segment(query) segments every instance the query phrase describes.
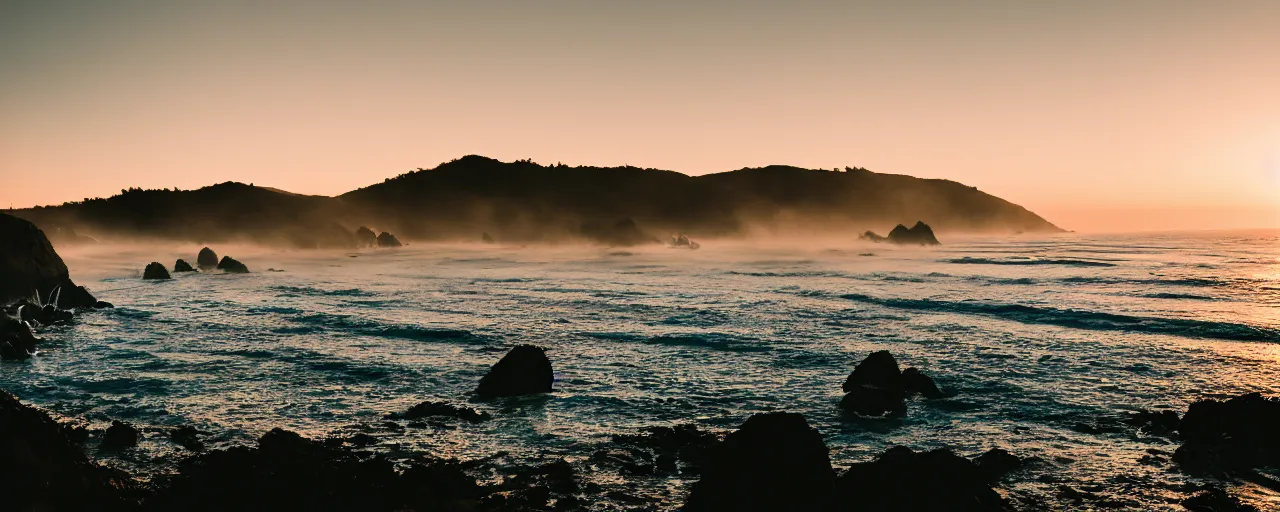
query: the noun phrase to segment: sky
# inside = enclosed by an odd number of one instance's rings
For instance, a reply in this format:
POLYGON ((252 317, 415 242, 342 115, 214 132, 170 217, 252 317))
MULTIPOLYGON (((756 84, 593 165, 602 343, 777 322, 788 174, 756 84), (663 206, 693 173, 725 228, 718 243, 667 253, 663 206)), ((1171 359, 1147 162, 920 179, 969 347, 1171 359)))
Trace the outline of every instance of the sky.
POLYGON ((110 2, 0 1, 0 207, 26 207, 110 195, 126 187, 189 189, 233 179, 308 194, 334 195, 469 154, 575 165, 630 165, 668 169, 694 175, 774 164, 819 168, 861 166, 874 171, 959 181, 1026 207, 1064 228, 1087 232, 1280 227, 1280 2, 1272 1, 842 1, 535 1, 399 2, 114 0, 110 2))

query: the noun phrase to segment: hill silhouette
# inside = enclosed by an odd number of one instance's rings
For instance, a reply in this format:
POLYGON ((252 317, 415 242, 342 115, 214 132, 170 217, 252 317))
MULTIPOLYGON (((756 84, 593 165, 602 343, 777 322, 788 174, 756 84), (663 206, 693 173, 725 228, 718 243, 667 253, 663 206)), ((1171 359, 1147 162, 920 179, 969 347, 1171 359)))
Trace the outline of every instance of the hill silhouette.
POLYGON ((47 229, 70 229, 101 239, 129 236, 205 242, 239 240, 304 247, 345 246, 351 244, 351 232, 364 224, 411 239, 477 239, 485 232, 502 242, 592 238, 599 226, 612 226, 629 219, 648 234, 686 233, 703 237, 749 234, 824 233, 855 235, 866 230, 923 220, 940 231, 1013 232, 1053 232, 1061 229, 1022 207, 957 182, 871 172, 857 167, 835 172, 776 165, 692 177, 672 171, 631 167, 542 165, 526 160, 507 162, 471 155, 428 169, 421 169, 334 197, 300 195, 271 188, 228 182, 190 191, 129 189, 108 199, 93 199, 56 206, 11 211, 47 229))

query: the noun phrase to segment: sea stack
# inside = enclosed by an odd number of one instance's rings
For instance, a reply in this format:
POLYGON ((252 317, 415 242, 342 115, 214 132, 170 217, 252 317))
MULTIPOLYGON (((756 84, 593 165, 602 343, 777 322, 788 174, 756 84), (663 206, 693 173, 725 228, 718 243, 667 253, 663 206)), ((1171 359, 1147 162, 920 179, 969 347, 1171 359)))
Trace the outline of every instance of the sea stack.
POLYGON ((847 393, 840 403, 840 407, 851 413, 863 416, 899 416, 906 413, 905 399, 918 394, 930 399, 946 396, 936 385, 933 379, 916 368, 908 368, 900 372, 897 361, 891 353, 885 350, 872 353, 859 363, 843 384, 842 389, 847 393))
POLYGON ((357 247, 361 248, 377 246, 377 235, 367 227, 361 226, 355 231, 354 236, 357 247))
POLYGON ((171 279, 171 277, 165 266, 158 262, 152 262, 145 267, 142 279, 147 280, 166 280, 171 279))
POLYGON ((176 273, 181 272, 191 272, 196 270, 192 266, 183 259, 178 259, 175 263, 173 271, 176 273))
POLYGON ((72 282, 67 268, 43 232, 29 221, 5 214, 0 214, 0 305, 37 296, 41 302, 54 302, 60 308, 94 307, 98 301, 85 289, 72 282))
POLYGON ((403 245, 395 236, 388 232, 384 231, 376 237, 378 247, 399 247, 403 245))
POLYGON ((218 264, 219 260, 217 255, 213 250, 208 247, 205 247, 199 251, 197 258, 197 265, 200 270, 210 270, 215 268, 218 264))
POLYGON ((502 397, 551 392, 554 378, 551 364, 543 348, 532 345, 518 345, 510 350, 502 359, 498 361, 480 381, 475 393, 482 398, 502 397))
POLYGON ((866 232, 859 238, 875 242, 886 242, 903 245, 940 245, 930 226, 919 220, 913 227, 908 228, 901 224, 893 228, 887 236, 881 236, 871 231, 866 232))

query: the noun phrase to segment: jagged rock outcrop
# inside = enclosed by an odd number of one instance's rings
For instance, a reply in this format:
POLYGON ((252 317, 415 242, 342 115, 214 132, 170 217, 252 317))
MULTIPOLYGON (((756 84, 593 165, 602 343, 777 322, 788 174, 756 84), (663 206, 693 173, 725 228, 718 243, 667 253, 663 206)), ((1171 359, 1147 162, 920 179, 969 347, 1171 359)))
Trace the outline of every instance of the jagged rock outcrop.
POLYGON ((915 368, 900 371, 896 360, 890 352, 883 350, 872 353, 859 363, 841 387, 847 393, 839 405, 848 412, 864 416, 903 415, 906 411, 905 398, 918 394, 928 398, 941 398, 946 395, 938 388, 932 379, 915 368))
POLYGON ((193 267, 183 259, 178 259, 175 263, 173 272, 177 273, 182 272, 192 272, 196 270, 193 267))
POLYGON ((228 273, 249 273, 249 269, 242 263, 228 256, 224 256, 217 264, 216 269, 228 273))
POLYGON ((777 412, 753 415, 734 432, 708 450, 702 470, 702 479, 693 485, 683 511, 688 512, 744 510, 825 510, 828 506, 835 474, 831 466, 827 448, 820 434, 809 426, 801 414, 777 412))
POLYGON ((53 304, 62 309, 94 307, 99 303, 85 288, 76 285, 69 277, 68 269, 42 231, 29 221, 5 214, 0 214, 0 305, 26 299, 36 300, 42 304, 53 304))
POLYGON ((21 403, 12 395, 0 389, 0 479, 4 490, 0 500, 0 509, 17 511, 38 510, 131 510, 137 508, 137 487, 126 473, 102 467, 88 460, 83 451, 68 435, 68 430, 51 418, 47 413, 21 403))
POLYGON ((1280 399, 1263 397, 1260 393, 1250 393, 1223 401, 1213 400, 1201 400, 1191 404, 1179 423, 1179 433, 1183 443, 1174 453, 1173 460, 1188 473, 1199 474, 1224 475, 1266 466, 1280 466, 1280 406, 1280 399))
POLYGON ((401 247, 402 243, 392 234, 384 231, 377 236, 377 243, 378 247, 401 247))
POLYGON ((893 228, 887 236, 881 236, 871 231, 866 232, 859 238, 875 242, 886 242, 905 245, 940 245, 931 227, 919 220, 913 227, 908 228, 901 224, 893 228))
POLYGON ((985 469, 977 464, 946 449, 916 452, 906 447, 899 446, 888 449, 874 461, 854 464, 835 481, 833 501, 837 510, 870 510, 923 511, 942 510, 962 512, 1005 512, 1009 506, 1002 496, 989 486, 994 480, 1017 466, 1002 454, 980 457, 989 467, 985 469))
POLYGON ((158 262, 151 262, 144 268, 142 279, 147 280, 166 280, 171 279, 171 277, 165 266, 158 262))
POLYGON ((355 231, 354 236, 355 242, 358 248, 377 247, 377 235, 371 230, 365 226, 361 226, 355 231))
POLYGON ((218 265, 219 259, 216 253, 208 247, 204 247, 199 252, 197 258, 197 265, 200 270, 212 270, 218 265))
POLYGON ((17 360, 23 360, 28 358, 36 352, 37 340, 26 323, 0 311, 0 359, 17 360))
POLYGON ((480 381, 475 393, 482 398, 502 397, 551 392, 554 378, 551 362, 547 357, 544 348, 532 345, 518 345, 512 349, 498 361, 480 381))

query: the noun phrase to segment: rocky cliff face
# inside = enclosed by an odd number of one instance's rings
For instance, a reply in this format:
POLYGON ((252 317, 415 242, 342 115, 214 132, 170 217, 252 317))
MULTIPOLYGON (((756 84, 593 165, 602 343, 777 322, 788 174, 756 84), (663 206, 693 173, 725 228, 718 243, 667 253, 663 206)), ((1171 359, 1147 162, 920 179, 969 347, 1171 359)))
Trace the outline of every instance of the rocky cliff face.
POLYGON ((36 295, 41 303, 52 303, 56 297, 56 305, 60 308, 90 307, 96 303, 96 299, 85 289, 76 285, 71 281, 67 267, 43 232, 31 222, 4 214, 0 214, 0 305, 24 299, 33 299, 36 295))

